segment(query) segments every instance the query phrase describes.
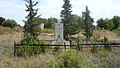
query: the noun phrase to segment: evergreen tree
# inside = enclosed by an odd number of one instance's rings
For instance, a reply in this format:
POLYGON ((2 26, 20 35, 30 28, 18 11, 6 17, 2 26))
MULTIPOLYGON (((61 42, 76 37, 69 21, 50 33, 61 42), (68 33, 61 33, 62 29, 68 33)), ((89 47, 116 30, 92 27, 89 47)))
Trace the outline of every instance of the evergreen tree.
POLYGON ((34 9, 34 8, 38 3, 39 2, 35 2, 31 0, 24 0, 29 4, 25 4, 27 8, 26 11, 27 12, 28 12, 27 18, 26 16, 27 21, 25 21, 24 30, 24 40, 23 38, 22 43, 27 44, 34 44, 39 43, 36 41, 38 41, 37 37, 40 33, 40 28, 39 27, 40 23, 38 21, 37 23, 37 18, 39 18, 40 14, 38 17, 37 15, 38 9, 34 9))
POLYGON ((71 17, 71 14, 72 10, 71 9, 72 7, 70 3, 70 0, 64 0, 64 3, 62 8, 64 9, 61 11, 61 20, 64 25, 64 37, 67 41, 68 40, 69 34, 69 25, 71 17))
POLYGON ((69 27, 69 35, 73 35, 76 34, 80 32, 80 29, 82 29, 82 18, 80 16, 73 14, 71 16, 71 20, 68 27, 69 27))
POLYGON ((92 35, 94 29, 93 26, 93 21, 94 23, 93 18, 91 18, 90 14, 90 10, 89 12, 87 5, 86 7, 86 11, 82 13, 83 16, 82 17, 84 28, 84 33, 83 33, 86 37, 87 40, 90 40, 90 38, 92 35))

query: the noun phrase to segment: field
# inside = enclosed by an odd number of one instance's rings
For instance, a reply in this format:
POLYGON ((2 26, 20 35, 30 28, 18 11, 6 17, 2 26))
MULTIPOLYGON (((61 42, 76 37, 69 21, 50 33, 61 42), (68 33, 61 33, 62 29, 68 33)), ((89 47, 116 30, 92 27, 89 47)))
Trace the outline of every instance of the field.
MULTIPOLYGON (((21 40, 22 36, 22 31, 17 28, 16 29, 12 29, 5 27, 0 27, 0 68, 119 68, 120 66, 120 58, 119 60, 120 54, 120 48, 112 48, 112 51, 108 51, 103 49, 103 48, 99 50, 99 47, 98 50, 99 51, 95 52, 95 53, 91 51, 91 49, 87 48, 89 49, 84 48, 84 49, 80 51, 72 50, 73 49, 65 51, 63 50, 59 50, 54 53, 54 50, 49 50, 49 51, 44 53, 40 53, 40 54, 29 57, 14 57, 13 52, 14 51, 13 46, 14 42, 19 42, 21 40)), ((94 34, 94 36, 98 38, 102 38, 102 37, 106 36, 111 39, 119 39, 119 35, 118 37, 117 34, 109 31, 104 30, 102 31, 96 31, 94 34)), ((41 40, 45 40, 50 39, 48 40, 53 40, 54 38, 53 34, 46 33, 42 33, 41 37, 40 35, 39 38, 41 40)), ((83 36, 81 34, 81 33, 77 35, 83 36)))

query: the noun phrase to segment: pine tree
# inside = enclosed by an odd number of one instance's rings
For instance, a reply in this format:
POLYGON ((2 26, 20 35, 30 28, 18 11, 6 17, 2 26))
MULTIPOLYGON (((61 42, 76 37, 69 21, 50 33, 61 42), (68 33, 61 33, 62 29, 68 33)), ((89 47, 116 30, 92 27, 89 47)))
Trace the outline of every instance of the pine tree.
POLYGON ((38 9, 34 9, 34 8, 38 3, 39 2, 35 2, 31 0, 24 0, 29 4, 25 4, 27 8, 26 11, 27 12, 28 12, 27 18, 26 16, 27 21, 25 21, 24 29, 23 33, 24 31, 24 37, 22 41, 22 43, 27 44, 34 44, 39 43, 35 41, 38 41, 37 37, 40 33, 40 28, 39 27, 40 23, 38 21, 37 23, 37 18, 39 18, 40 14, 38 17, 37 15, 38 9))
POLYGON ((92 36, 94 28, 93 27, 93 21, 94 23, 93 18, 91 18, 90 14, 90 10, 89 12, 87 5, 86 7, 86 11, 82 13, 82 17, 84 28, 84 33, 83 33, 85 37, 86 35, 86 39, 89 40, 90 40, 91 35, 92 36))
POLYGON ((72 7, 70 3, 70 0, 64 0, 64 3, 62 8, 64 9, 61 11, 61 20, 64 25, 64 37, 67 41, 68 40, 69 32, 69 28, 68 27, 70 22, 71 16, 72 9, 71 11, 71 9, 72 7))

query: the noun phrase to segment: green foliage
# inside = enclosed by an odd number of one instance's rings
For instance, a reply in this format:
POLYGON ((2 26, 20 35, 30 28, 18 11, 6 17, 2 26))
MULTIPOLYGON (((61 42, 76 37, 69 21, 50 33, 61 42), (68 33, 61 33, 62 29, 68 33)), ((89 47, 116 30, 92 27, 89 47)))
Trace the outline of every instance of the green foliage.
POLYGON ((118 29, 116 28, 120 27, 120 17, 118 16, 114 16, 112 19, 114 25, 115 25, 113 29, 118 29))
POLYGON ((65 52, 58 55, 56 59, 55 57, 55 59, 50 61, 49 63, 49 67, 52 68, 94 68, 93 64, 87 60, 85 59, 87 58, 84 58, 78 55, 77 54, 75 50, 69 50, 65 51, 65 52))
POLYGON ((40 32, 45 33, 53 33, 55 31, 52 29, 45 29, 47 28, 44 29, 40 32))
POLYGON ((114 24, 111 19, 107 19, 107 17, 104 21, 102 18, 97 21, 98 24, 96 25, 102 29, 104 28, 104 29, 108 30, 112 30, 114 28, 114 24))
POLYGON ((68 29, 69 29, 68 33, 69 35, 73 35, 79 33, 81 28, 82 28, 82 18, 79 16, 73 14, 72 16, 71 14, 71 19, 69 24, 68 25, 68 29))
POLYGON ((120 17, 119 16, 115 16, 111 19, 109 19, 105 18, 107 19, 102 19, 102 18, 97 21, 97 26, 101 28, 101 29, 105 28, 103 29, 110 30, 116 30, 120 25, 120 17))
POLYGON ((71 11, 72 13, 71 7, 72 9, 70 2, 70 0, 64 0, 64 3, 62 8, 64 9, 61 11, 61 20, 64 25, 64 37, 67 41, 68 40, 69 34, 69 27, 68 29, 71 18, 71 11))
MULTIPOLYGON (((111 47, 108 45, 104 45, 104 48, 109 51, 111 51, 111 47)), ((109 43, 109 41, 107 37, 104 37, 103 41, 105 44, 109 43)))
POLYGON ((56 55, 60 53, 60 47, 56 46, 55 46, 53 50, 53 54, 56 55))
POLYGON ((88 40, 90 40, 91 35, 92 36, 94 28, 93 23, 94 22, 90 15, 90 10, 89 12, 88 7, 86 7, 86 11, 81 14, 83 15, 82 18, 84 27, 84 31, 83 35, 87 37, 85 38, 88 40))
POLYGON ((26 18, 28 18, 26 19, 28 20, 23 22, 25 23, 23 33, 24 31, 24 36, 22 40, 21 39, 21 44, 25 44, 27 45, 24 45, 28 47, 24 47, 23 51, 24 49, 24 52, 22 52, 23 54, 27 52, 27 54, 31 54, 31 52, 34 53, 38 53, 40 50, 40 48, 43 53, 45 51, 44 47, 40 47, 36 48, 38 47, 32 47, 28 45, 34 44, 38 44, 42 43, 38 40, 37 36, 40 34, 41 30, 39 26, 41 21, 37 19, 40 17, 36 15, 38 14, 37 13, 38 9, 34 9, 34 5, 35 7, 38 3, 39 2, 35 2, 31 0, 24 0, 29 4, 25 4, 27 8, 26 11, 27 13, 28 11, 28 14, 26 18))
POLYGON ((37 18, 40 16, 37 16, 38 9, 34 9, 34 8, 38 3, 39 2, 35 2, 31 0, 24 0, 29 4, 25 4, 27 8, 26 11, 27 13, 28 11, 28 14, 26 18, 27 18, 27 21, 23 22, 25 23, 24 28, 24 32, 32 34, 30 35, 34 37, 35 37, 39 35, 40 34, 40 30, 39 25, 41 25, 37 22, 37 18))
POLYGON ((113 32, 118 33, 120 33, 120 25, 117 29, 113 30, 113 32))
POLYGON ((35 37, 30 35, 29 33, 24 33, 24 37, 22 41, 21 40, 21 44, 40 44, 39 40, 35 37))
POLYGON ((5 18, 1 17, 0 18, 0 25, 2 25, 2 24, 5 20, 5 18))
POLYGON ((45 24, 45 28, 54 29, 55 25, 55 23, 58 23, 58 20, 55 18, 48 18, 48 22, 45 24))
POLYGON ((51 18, 46 19, 48 18, 36 18, 36 20, 39 24, 43 23, 44 24, 44 28, 50 29, 54 29, 55 22, 56 24, 58 22, 57 18, 55 18, 49 17, 51 18))
POLYGON ((7 19, 9 20, 5 20, 2 24, 2 26, 6 26, 12 28, 16 27, 17 26, 17 22, 14 20, 7 19))

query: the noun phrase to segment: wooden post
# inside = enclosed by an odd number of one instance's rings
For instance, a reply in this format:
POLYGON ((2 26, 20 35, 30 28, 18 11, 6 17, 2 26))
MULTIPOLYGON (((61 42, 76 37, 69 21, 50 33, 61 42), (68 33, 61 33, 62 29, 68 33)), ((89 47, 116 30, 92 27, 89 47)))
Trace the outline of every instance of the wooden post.
POLYGON ((71 50, 72 41, 71 39, 70 42, 70 48, 71 50))
POLYGON ((64 41, 64 46, 66 52, 66 45, 64 41))
POLYGON ((16 56, 16 43, 14 41, 14 56, 16 56))

